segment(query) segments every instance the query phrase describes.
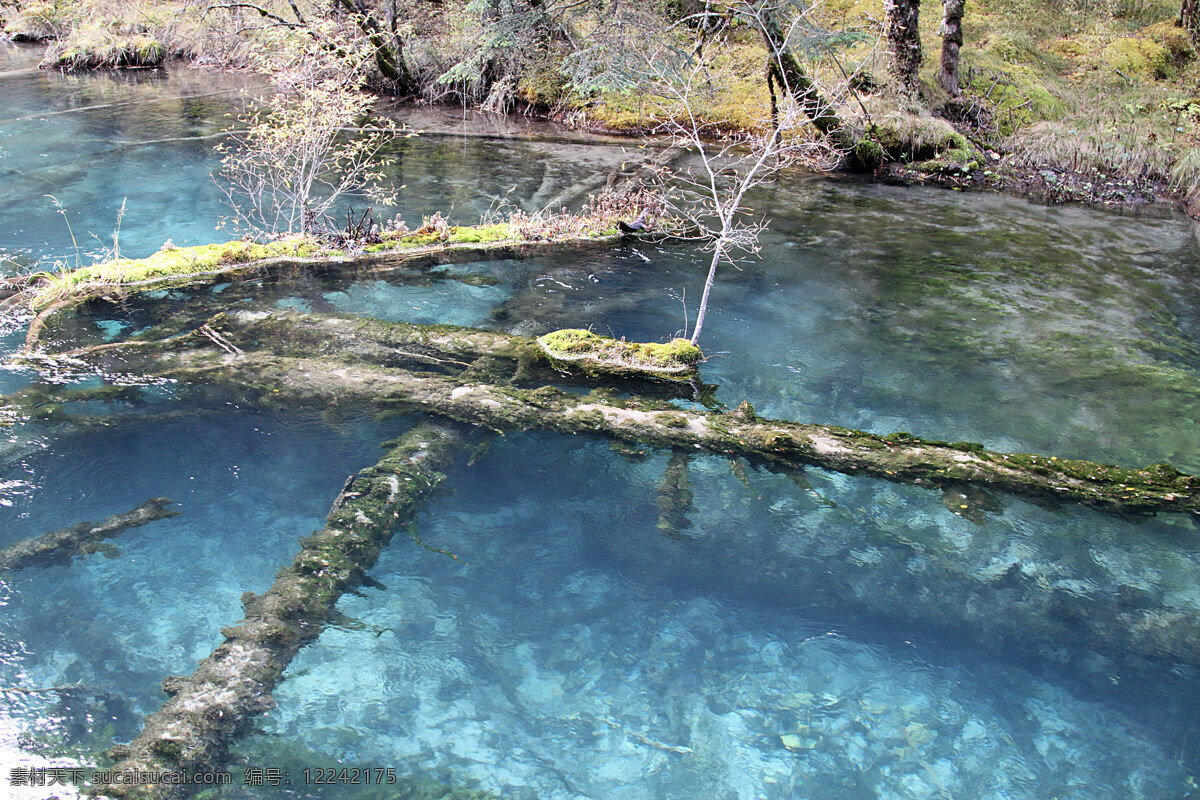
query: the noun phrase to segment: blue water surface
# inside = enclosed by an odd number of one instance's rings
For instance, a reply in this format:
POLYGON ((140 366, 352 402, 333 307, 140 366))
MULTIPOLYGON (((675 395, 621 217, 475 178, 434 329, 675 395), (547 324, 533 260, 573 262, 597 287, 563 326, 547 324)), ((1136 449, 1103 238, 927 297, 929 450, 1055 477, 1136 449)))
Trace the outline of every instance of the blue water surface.
MULTIPOLYGON (((939 492, 819 471, 780 476, 708 455, 687 461, 693 500, 683 526, 662 524, 660 486, 670 454, 651 452, 634 461, 595 439, 515 432, 500 438, 470 467, 464 453, 412 529, 400 530, 361 590, 343 597, 333 624, 291 664, 261 734, 238 745, 224 797, 396 797, 387 787, 315 786, 303 769, 376 765, 411 780, 521 798, 1184 798, 1196 790, 1196 662, 1137 649, 1133 622, 1177 625, 1183 654, 1200 614, 1200 560, 1193 523, 1184 517, 1132 518, 1003 498, 939 492), (242 786, 245 767, 278 767, 286 776, 277 787, 242 786)), ((996 449, 1200 469, 1197 398, 1200 247, 1186 219, 1033 205, 1015 198, 828 180, 794 174, 752 201, 773 220, 760 257, 721 272, 701 341, 709 356, 701 375, 730 407, 748 399, 760 415, 983 443, 996 449)), ((348 474, 371 464, 410 418, 375 419, 357 408, 268 409, 170 384, 155 387, 150 407, 84 403, 42 420, 0 419, 0 546, 167 496, 181 515, 130 530, 70 564, 0 575, 0 747, 7 765, 93 763, 95 752, 133 737, 162 699, 162 677, 188 674, 240 617, 242 592, 261 592, 325 515, 348 474)), ((228 237, 213 150, 248 81, 190 69, 77 76, 31 70, 36 51, 0 49, 0 164, 7 192, 0 202, 0 271, 42 268, 109 248, 122 198, 120 249, 130 255, 228 237)), ((307 274, 164 291, 84 308, 52 336, 95 343, 143 329, 171 309, 196 308, 196 322, 221 309, 351 314, 422 323, 459 323, 533 335, 564 326, 658 341, 691 329, 707 260, 694 245, 646 240, 599 247, 466 257, 369 273, 307 274)), ((498 195, 524 210, 581 202, 633 148, 537 126, 464 121, 464 114, 422 112, 408 120, 430 132, 398 145, 391 169, 410 225, 439 210, 466 221, 486 212, 498 195)), ((13 393, 49 377, 11 366, 0 372, 0 392, 13 393)), ((0 326, 4 354, 20 348, 25 321, 14 315, 0 326)))

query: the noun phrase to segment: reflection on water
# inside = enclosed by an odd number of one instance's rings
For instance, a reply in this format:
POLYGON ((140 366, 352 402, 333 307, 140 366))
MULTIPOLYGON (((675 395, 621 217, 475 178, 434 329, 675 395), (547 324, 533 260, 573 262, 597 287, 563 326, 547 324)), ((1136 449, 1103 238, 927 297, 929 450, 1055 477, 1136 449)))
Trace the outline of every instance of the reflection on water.
MULTIPOLYGON (((304 785, 302 767, 365 764, 516 798, 1177 798, 1193 790, 1200 733, 1190 717, 1200 659, 1200 555, 1190 520, 1130 519, 956 491, 938 492, 819 472, 774 476, 708 456, 689 460, 690 524, 660 532, 658 490, 668 455, 633 462, 577 437, 508 435, 473 467, 457 467, 410 537, 400 532, 361 593, 343 598, 337 623, 292 664, 264 733, 239 749, 240 764, 287 767, 294 782, 275 797, 385 797, 384 790, 304 785)), ((1136 464, 1164 459, 1197 470, 1197 245, 1184 221, 1032 206, 1010 198, 789 177, 755 201, 774 220, 760 259, 721 274, 706 327, 704 377, 730 406, 749 398, 759 414, 1136 464)), ((346 475, 374 461, 378 444, 402 427, 334 407, 319 416, 238 408, 238 401, 158 386, 148 407, 77 404, 56 421, 13 421, 0 429, 0 546, 165 495, 181 503, 182 516, 132 530, 70 565, 3 575, 0 623, 0 745, 9 761, 70 763, 135 734, 167 674, 186 674, 240 615, 240 593, 262 590, 302 537, 318 525, 346 475)), ((83 250, 105 247, 121 198, 129 198, 120 244, 129 255, 221 236, 211 146, 239 84, 212 72, 172 71, 73 77, 37 72, 1 76, 0 169, 6 172, 0 240, 6 271, 75 254, 64 223, 44 194, 60 197, 83 250)), ((687 328, 703 275, 704 254, 675 242, 627 242, 617 246, 423 260, 385 272, 298 270, 93 304, 49 333, 65 341, 94 344, 149 329, 175 313, 183 330, 226 307, 339 314, 496 327, 529 335, 567 326, 660 340, 687 328)), ((410 225, 436 209, 471 220, 502 194, 524 209, 580 202, 627 152, 584 136, 517 142, 529 131, 475 127, 460 137, 461 116, 412 116, 433 135, 402 140, 392 169, 410 225)), ((0 72, 28 67, 30 51, 2 48, 0 72)), ((4 370, 2 392, 37 382, 28 370, 4 370)), ((232 786, 221 798, 273 796, 266 789, 232 786)), ((20 325, 1 330, 4 353, 20 346, 20 325)))

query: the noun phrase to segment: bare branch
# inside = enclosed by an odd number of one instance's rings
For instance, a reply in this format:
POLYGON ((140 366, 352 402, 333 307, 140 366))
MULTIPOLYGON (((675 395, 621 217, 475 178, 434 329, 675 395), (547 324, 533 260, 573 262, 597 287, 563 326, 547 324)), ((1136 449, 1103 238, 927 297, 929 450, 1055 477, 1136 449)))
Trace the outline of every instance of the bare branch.
POLYGON ((202 14, 202 18, 213 10, 249 9, 256 12, 263 18, 272 20, 278 25, 294 29, 302 28, 307 26, 296 9, 297 17, 301 19, 297 22, 289 21, 275 14, 256 4, 245 2, 227 2, 229 3, 210 4, 202 14))

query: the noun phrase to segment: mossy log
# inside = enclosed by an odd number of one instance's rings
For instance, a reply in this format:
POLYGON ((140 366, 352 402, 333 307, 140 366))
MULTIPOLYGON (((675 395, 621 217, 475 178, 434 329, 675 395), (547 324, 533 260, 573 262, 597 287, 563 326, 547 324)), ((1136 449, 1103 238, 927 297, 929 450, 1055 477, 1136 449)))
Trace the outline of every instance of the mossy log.
MULTIPOLYGON (((654 374, 632 367, 589 360, 567 361, 550 357, 536 339, 493 331, 447 325, 423 325, 320 314, 235 312, 218 314, 194 330, 191 337, 201 344, 217 344, 214 335, 241 351, 264 351, 284 357, 330 357, 340 362, 445 374, 468 380, 536 386, 557 383, 594 387, 599 385, 648 397, 707 400, 714 387, 702 384, 699 380, 681 381, 678 376, 654 374)), ((138 358, 134 351, 143 347, 156 354, 164 346, 159 341, 137 341, 114 343, 55 354, 39 354, 21 358, 24 363, 36 368, 43 365, 53 368, 55 360, 79 358, 102 364, 111 350, 119 358, 138 358)), ((72 396, 55 385, 35 392, 40 403, 50 396, 60 403, 72 396)), ((0 397, 0 404, 20 408, 22 394, 0 397)), ((88 398, 95 398, 99 390, 84 390, 88 398)), ((151 371, 154 365, 136 365, 151 371)))
MULTIPOLYGON (((687 410, 653 398, 616 398, 607 390, 579 396, 548 386, 531 389, 504 384, 519 373, 520 357, 485 366, 486 354, 471 362, 469 355, 497 340, 507 349, 521 344, 519 338, 461 329, 431 328, 422 344, 448 363, 471 364, 459 370, 414 372, 370 351, 404 328, 377 321, 289 316, 246 321, 217 320, 208 326, 223 342, 198 334, 158 344, 140 343, 72 354, 74 358, 122 359, 104 371, 141 371, 179 380, 219 383, 240 388, 254 398, 320 406, 349 403, 400 405, 500 431, 534 429, 604 436, 663 447, 732 455, 786 470, 812 464, 833 471, 931 487, 973 484, 1040 501, 1050 499, 1088 504, 1122 512, 1200 512, 1200 479, 1165 465, 1134 469, 1040 455, 996 453, 976 444, 923 440, 906 433, 879 435, 838 427, 758 418, 748 403, 731 412, 687 410), (348 327, 366 333, 367 343, 334 335, 348 327), (304 341, 314 327, 328 332, 324 341, 304 341), (285 341, 286 328, 310 332, 285 341)), ((408 326, 406 335, 420 335, 420 327, 408 326)))
POLYGON ((100 548, 102 541, 116 536, 129 528, 144 525, 156 520, 177 516, 179 511, 167 508, 173 501, 162 497, 148 500, 130 511, 111 516, 99 522, 81 522, 34 538, 23 540, 0 551, 0 570, 12 570, 32 566, 47 566, 65 564, 73 557, 93 552, 100 548))
MULTIPOLYGON (((117 771, 168 772, 207 770, 221 763, 231 743, 246 733, 272 704, 271 693, 296 653, 319 634, 343 593, 359 584, 399 527, 409 520, 443 478, 442 472, 467 441, 459 427, 421 423, 394 442, 381 461, 351 477, 334 503, 323 528, 302 540, 302 550, 277 575, 272 587, 263 595, 244 595, 245 618, 236 626, 222 630, 225 640, 186 678, 166 678, 162 687, 171 698, 148 718, 140 735, 129 744, 109 749, 117 771)), ((161 784, 92 787, 95 793, 122 798, 165 798, 179 796, 184 788, 161 784)))
POLYGON ((15 281, 0 291, 0 315, 26 308, 36 313, 26 335, 25 352, 37 350, 42 332, 50 319, 93 298, 121 296, 129 292, 221 280, 298 267, 392 270, 421 259, 458 253, 479 258, 506 258, 532 254, 548 247, 586 247, 619 239, 615 220, 598 219, 587 220, 581 233, 554 238, 527 240, 509 224, 449 227, 443 232, 387 233, 382 243, 354 252, 332 250, 314 236, 283 239, 263 244, 240 240, 222 243, 178 248, 168 243, 163 249, 143 259, 115 259, 57 274, 41 273, 15 281))
POLYGON ((585 363, 603 367, 626 368, 659 376, 673 376, 690 377, 698 372, 697 364, 703 359, 703 353, 695 344, 684 338, 677 338, 668 343, 652 343, 634 342, 602 336, 590 331, 578 329, 563 329, 543 335, 536 340, 543 351, 555 361, 585 363))

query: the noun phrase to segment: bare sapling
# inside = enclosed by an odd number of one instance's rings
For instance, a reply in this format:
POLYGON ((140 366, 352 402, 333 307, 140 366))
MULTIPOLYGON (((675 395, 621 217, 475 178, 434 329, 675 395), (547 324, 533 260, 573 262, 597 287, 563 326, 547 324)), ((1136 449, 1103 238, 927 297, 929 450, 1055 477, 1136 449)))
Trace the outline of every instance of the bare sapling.
POLYGON ((651 57, 648 61, 651 83, 662 121, 655 133, 670 137, 676 146, 691 154, 685 166, 666 175, 669 207, 679 220, 684 231, 702 241, 711 258, 690 342, 696 345, 703 330, 719 266, 724 263, 736 268, 740 259, 759 254, 759 237, 769 222, 755 212, 746 199, 753 189, 776 178, 778 171, 805 153, 816 154, 829 146, 805 137, 801 129, 807 117, 788 91, 770 118, 761 120, 756 130, 733 133, 722 131, 717 120, 702 116, 709 90, 707 53, 701 48, 680 71, 666 66, 672 63, 667 58, 651 57))
POLYGON ((274 91, 267 97, 251 102, 230 131, 229 140, 216 148, 222 153, 221 167, 215 177, 228 196, 234 228, 263 239, 306 232, 306 221, 325 219, 332 208, 348 195, 364 195, 378 205, 395 204, 395 193, 386 183, 384 151, 400 132, 392 120, 373 118, 369 125, 363 123, 375 100, 361 88, 374 55, 369 40, 349 41, 334 49, 327 45, 328 38, 282 38, 276 47, 265 48, 257 67, 271 79, 274 91))

